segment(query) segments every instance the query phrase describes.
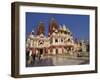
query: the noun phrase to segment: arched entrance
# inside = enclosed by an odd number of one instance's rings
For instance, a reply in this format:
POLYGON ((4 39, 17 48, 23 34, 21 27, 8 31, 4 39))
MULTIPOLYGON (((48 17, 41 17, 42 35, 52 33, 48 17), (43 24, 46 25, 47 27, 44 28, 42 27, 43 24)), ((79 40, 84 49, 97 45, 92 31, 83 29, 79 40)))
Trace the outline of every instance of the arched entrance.
POLYGON ((56 49, 56 54, 58 54, 58 49, 56 49))
POLYGON ((39 49, 40 56, 41 55, 43 54, 43 48, 39 49))

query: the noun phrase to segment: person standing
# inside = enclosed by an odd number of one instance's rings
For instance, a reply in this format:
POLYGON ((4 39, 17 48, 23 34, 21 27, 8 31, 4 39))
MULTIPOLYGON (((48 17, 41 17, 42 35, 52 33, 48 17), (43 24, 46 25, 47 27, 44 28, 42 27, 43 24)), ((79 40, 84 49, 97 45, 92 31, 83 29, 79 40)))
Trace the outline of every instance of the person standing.
POLYGON ((29 57, 28 64, 30 65, 33 61, 32 54, 32 50, 29 50, 29 57))
POLYGON ((32 56, 31 54, 33 61, 32 60, 33 64, 35 62, 36 54, 34 50, 32 50, 32 56))

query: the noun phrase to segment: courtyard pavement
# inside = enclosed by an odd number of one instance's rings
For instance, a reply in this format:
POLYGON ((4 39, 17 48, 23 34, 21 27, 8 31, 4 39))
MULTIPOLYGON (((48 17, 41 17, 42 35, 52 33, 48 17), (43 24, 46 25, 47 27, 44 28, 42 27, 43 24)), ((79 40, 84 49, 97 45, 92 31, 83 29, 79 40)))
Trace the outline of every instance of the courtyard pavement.
POLYGON ((58 55, 54 56, 45 56, 41 57, 41 59, 40 60, 36 59, 32 64, 26 66, 29 67, 38 67, 41 66, 39 67, 44 66, 57 66, 70 65, 78 65, 89 64, 89 58, 87 57, 79 57, 69 56, 58 55))

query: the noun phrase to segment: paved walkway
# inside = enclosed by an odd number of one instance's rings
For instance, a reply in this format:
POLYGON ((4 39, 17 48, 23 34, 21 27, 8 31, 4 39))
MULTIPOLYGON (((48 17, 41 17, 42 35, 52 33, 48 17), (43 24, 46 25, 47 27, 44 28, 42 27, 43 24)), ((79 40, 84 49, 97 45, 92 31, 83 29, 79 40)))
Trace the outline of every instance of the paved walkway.
POLYGON ((42 57, 39 61, 38 59, 33 62, 33 63, 27 66, 32 67, 34 67, 39 66, 37 67, 42 66, 55 66, 68 65, 76 65, 85 64, 89 64, 89 60, 88 57, 80 57, 66 56, 59 55, 55 56, 46 56, 42 57))

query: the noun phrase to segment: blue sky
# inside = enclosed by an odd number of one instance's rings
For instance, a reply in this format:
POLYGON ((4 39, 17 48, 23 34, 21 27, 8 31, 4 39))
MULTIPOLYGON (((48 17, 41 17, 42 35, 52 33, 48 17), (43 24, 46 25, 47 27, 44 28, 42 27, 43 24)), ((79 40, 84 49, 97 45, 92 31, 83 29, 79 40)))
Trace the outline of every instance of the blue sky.
POLYGON ((26 35, 29 34, 32 30, 33 28, 35 32, 37 27, 39 23, 40 22, 44 22, 45 28, 45 32, 47 36, 49 23, 52 17, 55 18, 55 19, 59 25, 61 25, 65 24, 70 30, 71 31, 74 38, 74 39, 78 38, 76 39, 82 40, 80 39, 89 40, 89 25, 90 27, 89 22, 89 15, 81 15, 67 14, 52 14, 44 13, 40 13, 26 12, 26 35))

